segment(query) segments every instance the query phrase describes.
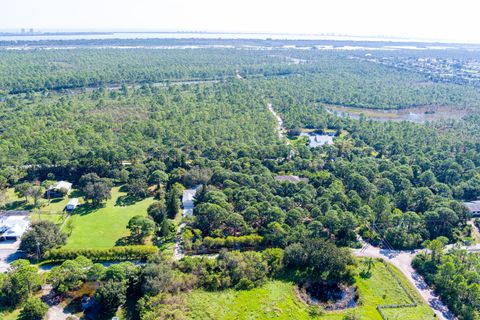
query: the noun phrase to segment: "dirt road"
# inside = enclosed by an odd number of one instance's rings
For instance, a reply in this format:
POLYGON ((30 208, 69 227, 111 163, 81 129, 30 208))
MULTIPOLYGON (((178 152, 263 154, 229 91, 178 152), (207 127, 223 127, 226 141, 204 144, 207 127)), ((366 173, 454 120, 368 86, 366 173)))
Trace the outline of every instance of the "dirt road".
POLYGON ((280 139, 282 139, 284 135, 283 134, 285 130, 285 129, 283 126, 283 121, 273 108, 272 104, 269 103, 267 106, 269 111, 270 111, 275 118, 277 122, 277 125, 276 130, 280 139))

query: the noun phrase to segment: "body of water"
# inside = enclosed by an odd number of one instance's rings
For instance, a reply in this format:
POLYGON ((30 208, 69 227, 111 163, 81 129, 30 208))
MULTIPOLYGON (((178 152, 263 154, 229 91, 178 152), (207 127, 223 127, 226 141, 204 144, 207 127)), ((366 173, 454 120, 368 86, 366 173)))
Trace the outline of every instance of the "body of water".
POLYGON ((433 106, 413 107, 401 109, 385 109, 387 110, 355 107, 331 106, 327 106, 326 110, 333 114, 344 117, 350 117, 354 119, 360 119, 362 114, 367 119, 384 122, 387 121, 407 121, 419 123, 423 123, 428 121, 432 121, 454 119, 461 119, 469 114, 475 113, 477 112, 468 108, 441 106, 433 106))
POLYGON ((280 40, 327 40, 350 41, 383 41, 406 42, 424 42, 428 40, 390 38, 376 37, 344 36, 313 34, 292 34, 258 33, 223 33, 179 32, 107 32, 105 33, 50 33, 30 35, 24 34, 0 35, 0 41, 21 41, 50 40, 88 40, 111 39, 188 39, 192 38, 203 39, 252 39, 265 40, 269 39, 280 40))

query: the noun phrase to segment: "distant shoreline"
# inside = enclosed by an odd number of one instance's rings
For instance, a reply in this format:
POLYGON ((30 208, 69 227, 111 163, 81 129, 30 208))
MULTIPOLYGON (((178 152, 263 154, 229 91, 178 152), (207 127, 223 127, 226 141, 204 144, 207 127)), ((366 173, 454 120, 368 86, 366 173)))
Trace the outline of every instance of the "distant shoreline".
POLYGON ((466 42, 458 42, 446 40, 434 39, 422 39, 395 37, 379 36, 367 36, 334 34, 326 33, 314 34, 298 33, 300 34, 277 33, 247 32, 224 32, 202 31, 74 31, 22 32, 4 31, 0 33, 0 41, 25 41, 48 40, 106 40, 119 39, 123 40, 134 39, 212 39, 235 40, 318 40, 336 41, 385 42, 408 43, 431 43, 454 44, 477 44, 466 42))

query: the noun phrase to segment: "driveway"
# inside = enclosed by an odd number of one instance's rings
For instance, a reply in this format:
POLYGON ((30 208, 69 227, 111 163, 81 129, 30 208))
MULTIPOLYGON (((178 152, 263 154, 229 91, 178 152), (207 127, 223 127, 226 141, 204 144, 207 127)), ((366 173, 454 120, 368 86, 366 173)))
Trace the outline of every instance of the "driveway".
MULTIPOLYGON (((182 218, 188 217, 193 215, 194 203, 194 198, 197 192, 201 188, 201 184, 190 189, 185 190, 182 196, 182 205, 183 207, 182 218)), ((183 249, 182 251, 181 246, 181 237, 183 230, 186 226, 185 223, 182 223, 178 226, 174 248, 173 259, 175 260, 179 260, 184 257, 183 249)))
POLYGON ((20 243, 19 239, 18 241, 4 241, 0 242, 0 273, 2 273, 6 271, 10 268, 10 263, 15 260, 19 259, 23 257, 23 253, 22 252, 18 250, 20 243))

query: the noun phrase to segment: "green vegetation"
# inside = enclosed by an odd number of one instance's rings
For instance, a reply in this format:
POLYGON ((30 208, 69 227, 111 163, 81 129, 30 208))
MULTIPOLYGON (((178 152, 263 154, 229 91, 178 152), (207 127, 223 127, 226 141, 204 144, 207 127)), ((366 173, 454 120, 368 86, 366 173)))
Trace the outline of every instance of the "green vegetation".
POLYGON ((310 319, 308 306, 302 302, 295 296, 294 285, 288 282, 276 281, 271 281, 260 287, 250 290, 237 291, 232 289, 218 292, 210 292, 202 290, 197 290, 188 294, 186 298, 188 306, 191 311, 188 316, 192 319, 264 319, 268 318, 285 319, 310 319))
POLYGON ((73 222, 73 230, 67 241, 66 248, 109 248, 115 246, 118 241, 130 234, 126 227, 130 219, 138 214, 146 216, 148 207, 154 199, 148 198, 130 205, 124 206, 118 204, 118 199, 126 194, 115 187, 112 191, 112 198, 108 200, 103 207, 97 208, 88 206, 79 207, 70 218, 73 222))
POLYGON ((480 257, 475 253, 470 253, 464 250, 453 250, 444 255, 443 250, 443 246, 444 242, 440 242, 436 250, 432 250, 431 244, 427 247, 431 250, 430 254, 424 253, 417 255, 412 263, 414 267, 434 289, 440 296, 445 304, 457 315, 462 319, 477 319, 480 315, 480 308, 478 307, 480 299, 480 287, 479 283, 480 261, 480 257))
MULTIPOLYGON (((135 49, 0 50, 0 208, 32 210, 33 226, 21 243, 32 256, 36 251, 36 240, 41 241, 41 254, 49 250, 52 260, 64 261, 45 276, 57 294, 76 296, 84 289, 103 303, 103 314, 110 317, 121 310, 143 320, 162 318, 251 318, 256 317, 342 319, 346 315, 379 320, 378 305, 413 304, 409 295, 381 263, 356 264, 347 247, 359 246, 358 236, 372 243, 395 248, 418 248, 423 242, 432 252, 431 256, 420 256, 423 273, 458 314, 476 314, 477 278, 468 274, 475 270, 476 262, 460 271, 459 279, 446 277, 459 286, 442 283, 438 276, 461 258, 440 255, 442 244, 467 240, 472 229, 466 224, 469 214, 461 202, 480 198, 479 116, 480 92, 469 84, 439 83, 421 71, 401 69, 365 60, 365 52, 278 49, 267 50, 237 50, 209 48, 181 50, 135 49), (356 120, 328 113, 327 104, 361 108, 396 109, 427 105, 430 113, 445 105, 469 115, 465 118, 421 124, 402 122, 374 122, 363 116, 356 120), (309 307, 295 296, 294 286, 348 286, 356 283, 361 300, 354 310, 321 313, 317 307, 309 307), (162 254, 151 256, 159 247, 169 253, 180 223, 182 227, 181 246, 189 254, 220 253, 215 257, 189 257, 174 261, 162 254), (52 181, 71 181, 76 189, 68 196, 47 203, 43 193, 52 181), (297 134, 308 131, 335 134, 334 144, 311 149, 297 134), (180 199, 184 190, 202 184, 194 199, 193 216, 181 220, 180 199), (80 255, 93 259, 150 258, 141 268, 126 262, 105 268, 80 255), (290 141, 278 138, 276 121, 267 107, 270 103, 282 119, 290 141), (70 197, 79 197, 82 201, 69 218, 60 214, 70 197), (131 244, 147 244, 139 252, 131 244), (197 80, 193 83, 166 83, 172 81, 197 80)), ((31 266, 25 265, 28 275, 14 271, 2 276, 2 298, 12 294, 14 308, 19 308, 41 283, 31 266), (32 277, 34 290, 11 280, 21 276, 32 277)), ((419 306, 383 310, 391 319, 429 319, 432 311, 418 298, 419 306)), ((402 55, 406 52, 375 52, 386 55, 402 55)), ((411 286, 394 270, 406 288, 411 286)), ((264 44, 271 47, 276 42, 268 40, 264 44)), ((421 54, 437 55, 427 50, 421 54)))
POLYGON ((20 309, 15 309, 11 311, 4 311, 0 309, 0 317, 5 320, 17 320, 20 312, 20 309))
MULTIPOLYGON (((372 269, 372 277, 363 279, 359 275, 355 281, 360 297, 361 305, 351 310, 326 312, 318 316, 312 316, 312 308, 297 298, 294 284, 290 282, 277 280, 268 282, 264 285, 255 289, 242 291, 228 290, 217 292, 210 292, 202 290, 196 290, 190 293, 186 297, 191 319, 263 319, 267 318, 290 319, 343 319, 346 314, 355 314, 361 319, 382 319, 375 306, 386 304, 397 304, 410 303, 409 299, 401 287, 394 281, 383 263, 376 261, 372 269)), ((389 319, 399 319, 424 320, 431 319, 433 312, 422 300, 417 307, 410 308, 388 309, 384 311, 389 319)), ((406 279, 399 275, 406 285, 411 288, 406 279)))

